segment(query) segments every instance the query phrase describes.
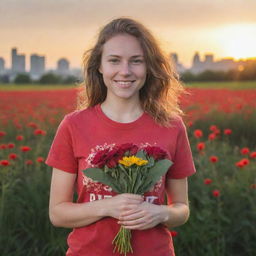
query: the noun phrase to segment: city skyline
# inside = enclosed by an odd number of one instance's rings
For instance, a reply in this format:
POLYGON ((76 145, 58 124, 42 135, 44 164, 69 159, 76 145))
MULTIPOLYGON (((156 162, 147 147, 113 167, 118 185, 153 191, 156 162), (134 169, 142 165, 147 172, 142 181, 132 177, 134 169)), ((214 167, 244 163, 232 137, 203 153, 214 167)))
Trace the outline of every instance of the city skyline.
MULTIPOLYGON (((82 73, 82 69, 78 68, 70 67, 70 61, 66 58, 61 58, 57 60, 55 68, 47 68, 45 64, 46 60, 46 56, 41 56, 35 53, 30 55, 29 69, 25 67, 26 61, 26 55, 19 53, 17 48, 11 48, 11 67, 7 68, 5 65, 5 61, 0 55, 0 75, 7 75, 12 81, 18 74, 25 73, 29 74, 32 80, 37 80, 45 74, 51 72, 52 72, 63 77, 72 76, 81 77, 82 73)), ((172 60, 176 67, 177 72, 181 74, 187 71, 191 72, 195 74, 201 73, 206 70, 219 71, 225 72, 231 70, 236 70, 240 71, 244 70, 245 66, 251 61, 256 61, 256 59, 242 59, 238 61, 232 58, 215 59, 214 54, 210 54, 208 53, 200 56, 200 54, 197 50, 193 56, 192 60, 192 64, 190 67, 186 67, 180 62, 178 53, 170 53, 169 56, 170 61, 172 60)))
MULTIPOLYGON (((26 67, 20 72, 30 72, 32 67, 31 68, 31 63, 34 62, 34 63, 40 59, 39 61, 43 61, 44 63, 38 65, 43 65, 42 69, 48 71, 46 70, 58 69, 58 62, 61 60, 66 60, 70 69, 74 69, 81 68, 81 66, 79 67, 70 65, 70 60, 66 57, 61 56, 55 61, 55 65, 50 67, 46 65, 47 59, 47 54, 40 54, 35 52, 34 50, 32 54, 27 54, 22 51, 20 51, 18 47, 12 47, 10 50, 11 55, 10 56, 9 61, 4 58, 0 55, 0 58, 4 60, 3 65, 5 70, 11 70, 15 71, 15 65, 17 65, 18 61, 17 62, 13 60, 13 51, 15 51, 15 53, 22 63, 21 66, 22 66, 26 67), (7 61, 10 65, 8 66, 6 65, 7 61), (19 50, 19 54, 18 55, 17 50, 19 50)), ((190 65, 184 65, 184 64, 180 59, 180 55, 176 52, 172 52, 168 53, 169 56, 173 55, 177 55, 175 62, 177 62, 182 65, 183 65, 185 69, 189 69, 192 68, 194 62, 194 58, 197 53, 198 55, 199 53, 201 60, 203 55, 206 60, 207 63, 207 57, 208 59, 210 55, 213 61, 220 61, 224 59, 231 59, 235 61, 246 60, 251 58, 244 58, 236 59, 232 57, 226 56, 222 58, 216 58, 216 56, 211 52, 207 52, 203 53, 199 51, 195 51, 193 55, 191 58, 190 65)), ((256 60, 256 57, 251 57, 255 58, 256 60)))
POLYGON ((70 0, 55 1, 15 0, 10 1, 2 0, 0 4, 0 31, 1 37, 0 54, 6 61, 5 66, 10 67, 10 56, 9 49, 15 46, 28 56, 34 53, 47 57, 46 68, 55 68, 57 60, 62 57, 69 59, 71 67, 81 67, 83 52, 92 45, 100 28, 112 19, 122 16, 127 16, 139 20, 149 28, 160 42, 160 46, 168 53, 173 52, 178 53, 180 61, 188 68, 191 64, 192 57, 197 50, 203 54, 213 53, 216 59, 231 57, 235 59, 251 57, 256 57, 256 17, 255 13, 256 1, 249 0, 245 2, 241 0, 228 0, 224 2, 220 0, 197 0, 193 1, 185 0, 161 0, 157 1, 149 0, 125 0, 121 2, 116 0, 96 0, 92 1, 70 0))

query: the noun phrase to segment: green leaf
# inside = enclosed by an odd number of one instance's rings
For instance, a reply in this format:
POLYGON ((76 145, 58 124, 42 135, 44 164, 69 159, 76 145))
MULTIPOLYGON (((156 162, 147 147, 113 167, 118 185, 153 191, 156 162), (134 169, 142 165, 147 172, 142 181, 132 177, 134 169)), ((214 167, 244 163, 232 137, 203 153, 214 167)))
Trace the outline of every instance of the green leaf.
POLYGON ((140 189, 141 192, 144 193, 150 190, 159 180, 168 170, 171 165, 173 164, 170 160, 166 159, 164 159, 156 162, 155 161, 155 166, 149 169, 145 180, 143 183, 143 184, 140 189))
POLYGON ((94 180, 95 181, 100 182, 111 187, 115 192, 119 193, 123 193, 123 192, 120 187, 118 180, 113 179, 110 175, 106 173, 102 170, 99 168, 88 168, 85 170, 83 170, 83 173, 88 177, 94 180))
POLYGON ((140 158, 144 160, 147 160, 147 158, 143 150, 141 150, 137 152, 136 157, 140 158))

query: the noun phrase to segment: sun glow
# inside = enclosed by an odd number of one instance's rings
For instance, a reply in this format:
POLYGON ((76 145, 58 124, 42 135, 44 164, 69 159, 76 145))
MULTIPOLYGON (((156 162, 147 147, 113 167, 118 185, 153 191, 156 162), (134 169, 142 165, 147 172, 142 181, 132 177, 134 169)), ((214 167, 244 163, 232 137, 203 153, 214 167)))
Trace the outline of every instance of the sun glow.
POLYGON ((229 26, 223 27, 216 30, 216 37, 219 42, 219 43, 224 55, 227 56, 235 58, 235 59, 248 58, 256 57, 256 24, 235 24, 229 26))

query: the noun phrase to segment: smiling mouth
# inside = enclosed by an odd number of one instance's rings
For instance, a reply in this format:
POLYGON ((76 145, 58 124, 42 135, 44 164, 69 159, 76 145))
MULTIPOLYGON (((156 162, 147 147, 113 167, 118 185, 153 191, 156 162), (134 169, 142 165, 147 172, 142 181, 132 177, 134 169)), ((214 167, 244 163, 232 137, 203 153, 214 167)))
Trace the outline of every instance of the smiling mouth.
POLYGON ((115 82, 118 86, 118 87, 125 88, 129 88, 133 83, 134 82, 137 80, 122 81, 114 80, 115 82))

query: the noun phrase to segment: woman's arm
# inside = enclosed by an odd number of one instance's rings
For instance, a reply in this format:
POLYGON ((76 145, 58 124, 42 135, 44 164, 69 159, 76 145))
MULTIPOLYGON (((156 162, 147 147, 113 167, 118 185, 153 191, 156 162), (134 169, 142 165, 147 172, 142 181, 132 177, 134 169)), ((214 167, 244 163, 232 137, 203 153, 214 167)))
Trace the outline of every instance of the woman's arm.
POLYGON ((161 223, 165 225, 169 228, 182 225, 187 221, 189 216, 188 193, 187 182, 187 178, 182 179, 167 179, 166 189, 168 197, 168 205, 157 205, 146 202, 144 202, 133 209, 123 212, 120 218, 119 224, 123 225, 126 229, 135 229, 142 230, 146 229, 151 228, 161 223))
POLYGON ((128 194, 122 194, 111 198, 95 201, 83 203, 73 203, 73 199, 74 189, 76 178, 76 174, 72 174, 53 168, 51 186, 50 194, 49 211, 49 216, 51 221, 54 226, 72 228, 85 226, 93 223, 99 220, 104 217, 109 216, 114 218, 118 218, 120 214, 120 211, 128 210, 143 201, 142 197, 138 195, 128 194))
POLYGON ((167 181, 166 188, 168 200, 168 205, 164 206, 165 205, 162 206, 164 219, 161 223, 165 225, 169 228, 179 226, 183 224, 187 221, 189 217, 189 213, 188 192, 187 178, 183 178, 185 179, 168 179, 167 181))

